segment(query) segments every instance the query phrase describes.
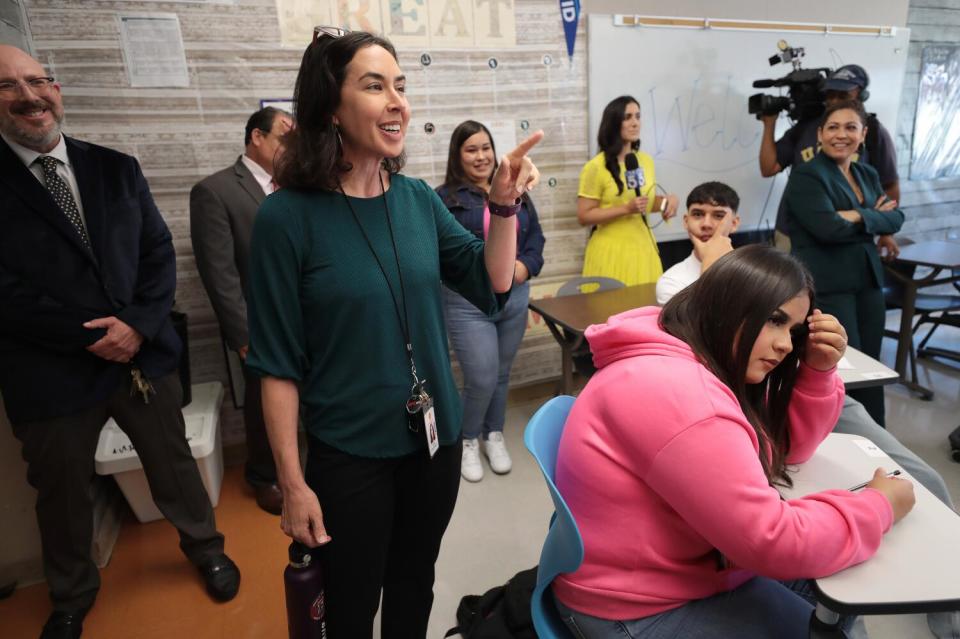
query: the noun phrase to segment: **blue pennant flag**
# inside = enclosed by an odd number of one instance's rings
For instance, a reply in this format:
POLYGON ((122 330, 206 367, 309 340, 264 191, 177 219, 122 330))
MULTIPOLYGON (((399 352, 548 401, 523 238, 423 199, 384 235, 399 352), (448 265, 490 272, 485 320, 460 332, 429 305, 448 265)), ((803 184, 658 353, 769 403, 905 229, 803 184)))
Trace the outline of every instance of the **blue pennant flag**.
POLYGON ((560 9, 564 30, 568 55, 572 58, 574 50, 577 29, 580 13, 580 4, 579 0, 560 0, 560 9))

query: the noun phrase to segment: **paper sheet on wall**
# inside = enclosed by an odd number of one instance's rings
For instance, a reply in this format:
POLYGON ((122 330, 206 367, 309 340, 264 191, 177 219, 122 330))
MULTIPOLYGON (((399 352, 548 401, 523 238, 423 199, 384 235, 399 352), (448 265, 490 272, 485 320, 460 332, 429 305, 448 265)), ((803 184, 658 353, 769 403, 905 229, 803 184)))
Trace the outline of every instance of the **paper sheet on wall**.
POLYGON ((493 138, 498 158, 514 149, 517 145, 516 126, 516 121, 512 119, 493 119, 481 121, 490 131, 493 138))
POLYGON ((122 13, 118 15, 124 59, 131 87, 189 87, 189 76, 178 16, 172 13, 122 13))
POLYGON ((294 111, 294 103, 292 99, 260 99, 260 109, 269 107, 276 108, 292 114, 294 111))

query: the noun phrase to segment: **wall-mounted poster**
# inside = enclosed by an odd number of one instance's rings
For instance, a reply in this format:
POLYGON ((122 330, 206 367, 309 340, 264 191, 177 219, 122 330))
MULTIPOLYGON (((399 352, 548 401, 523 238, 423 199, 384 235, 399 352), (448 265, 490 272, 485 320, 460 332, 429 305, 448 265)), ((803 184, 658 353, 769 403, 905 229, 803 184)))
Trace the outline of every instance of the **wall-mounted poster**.
POLYGON ((172 13, 118 13, 123 54, 131 87, 188 87, 190 82, 178 16, 172 13))
POLYGON ((0 43, 14 46, 33 55, 32 40, 25 8, 23 0, 0 0, 0 43))
POLYGON ((311 42, 314 25, 338 26, 352 30, 363 30, 386 35, 396 47, 447 48, 492 48, 516 46, 516 29, 513 0, 276 0, 283 46, 302 48, 311 42))
POLYGON ((916 180, 960 175, 960 46, 926 46, 922 53, 921 73, 914 129, 910 178, 916 180))

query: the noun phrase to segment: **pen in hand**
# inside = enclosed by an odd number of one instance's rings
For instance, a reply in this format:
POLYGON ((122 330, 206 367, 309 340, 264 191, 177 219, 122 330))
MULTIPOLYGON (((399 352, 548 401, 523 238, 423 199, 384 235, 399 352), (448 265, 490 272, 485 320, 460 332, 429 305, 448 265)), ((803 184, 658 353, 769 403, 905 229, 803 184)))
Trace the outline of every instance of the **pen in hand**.
MULTIPOLYGON (((871 481, 867 481, 856 485, 848 489, 848 490, 852 492, 860 490, 866 487, 871 481)), ((898 476, 902 473, 899 469, 887 473, 886 476, 887 478, 898 476)))

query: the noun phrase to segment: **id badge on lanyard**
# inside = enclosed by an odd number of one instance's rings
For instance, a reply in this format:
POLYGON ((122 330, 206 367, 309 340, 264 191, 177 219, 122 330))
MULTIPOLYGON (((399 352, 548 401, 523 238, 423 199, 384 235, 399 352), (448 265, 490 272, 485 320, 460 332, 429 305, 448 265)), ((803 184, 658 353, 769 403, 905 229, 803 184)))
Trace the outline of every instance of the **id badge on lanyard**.
POLYGON ((429 456, 433 458, 439 448, 439 443, 433 398, 427 393, 425 385, 426 380, 416 381, 411 389, 411 394, 406 403, 406 409, 409 429, 414 433, 423 432, 426 439, 429 456))

